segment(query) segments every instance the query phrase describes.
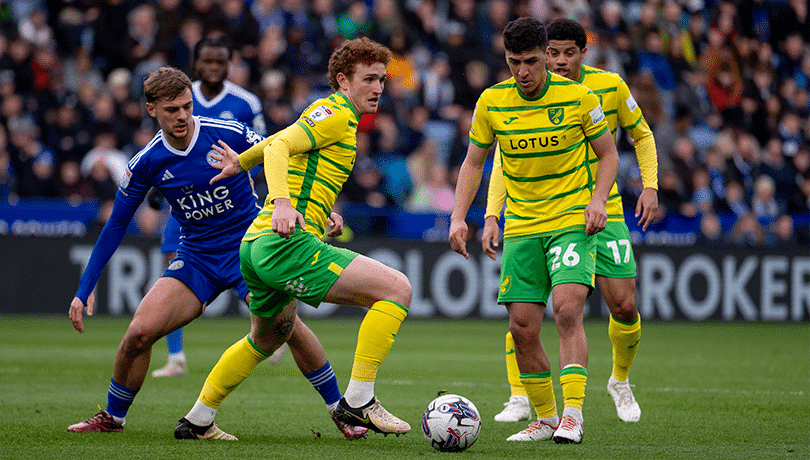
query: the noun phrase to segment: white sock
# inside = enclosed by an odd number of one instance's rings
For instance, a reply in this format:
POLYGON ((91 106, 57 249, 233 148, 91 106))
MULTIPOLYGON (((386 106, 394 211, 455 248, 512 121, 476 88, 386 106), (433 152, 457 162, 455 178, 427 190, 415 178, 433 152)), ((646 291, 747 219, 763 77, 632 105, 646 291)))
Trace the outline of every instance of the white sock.
POLYGON ((358 408, 368 403, 374 396, 374 382, 363 382, 354 380, 350 380, 345 392, 344 397, 349 406, 353 408, 358 408))
POLYGON ((118 417, 111 414, 110 415, 114 421, 123 425, 125 424, 125 417, 118 417))
POLYGON ((332 414, 335 410, 338 404, 337 400, 336 402, 327 405, 327 409, 330 414, 332 414))
POLYGON ((580 423, 583 423, 583 417, 582 410, 574 407, 565 406, 563 412, 563 417, 567 416, 565 415, 570 415, 580 423))
POLYGON ((219 409, 212 409, 204 404, 198 399, 185 418, 194 425, 205 427, 213 423, 216 414, 219 409))
POLYGON ((185 362, 186 360, 186 356, 183 350, 182 352, 174 353, 169 353, 168 356, 168 361, 180 361, 185 362))

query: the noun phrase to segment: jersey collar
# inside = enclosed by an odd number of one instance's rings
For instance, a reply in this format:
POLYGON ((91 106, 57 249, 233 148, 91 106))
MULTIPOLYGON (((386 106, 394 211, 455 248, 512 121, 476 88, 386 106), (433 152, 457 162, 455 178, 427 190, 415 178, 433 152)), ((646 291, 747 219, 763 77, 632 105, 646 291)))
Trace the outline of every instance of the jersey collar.
POLYGON ((520 88, 517 84, 515 81, 516 88, 521 98, 528 101, 536 101, 542 98, 547 92, 550 85, 551 73, 546 69, 546 79, 544 87, 538 95, 534 97, 530 98, 526 96, 521 92, 520 88))
POLYGON ((180 150, 175 148, 170 145, 164 136, 161 136, 161 140, 165 148, 174 154, 181 156, 188 156, 189 152, 193 149, 199 136, 201 125, 199 116, 192 116, 194 123, 194 130, 191 141, 185 150, 180 150))
POLYGON ((359 122, 360 116, 350 99, 339 91, 336 91, 334 94, 343 100, 345 104, 339 104, 349 108, 354 115, 355 119, 355 122, 359 122))
POLYGON ((199 80, 192 83, 192 90, 195 102, 206 108, 212 107, 218 104, 230 91, 230 86, 233 84, 226 80, 223 83, 223 90, 216 96, 212 99, 207 99, 203 94, 201 90, 201 81, 199 80))

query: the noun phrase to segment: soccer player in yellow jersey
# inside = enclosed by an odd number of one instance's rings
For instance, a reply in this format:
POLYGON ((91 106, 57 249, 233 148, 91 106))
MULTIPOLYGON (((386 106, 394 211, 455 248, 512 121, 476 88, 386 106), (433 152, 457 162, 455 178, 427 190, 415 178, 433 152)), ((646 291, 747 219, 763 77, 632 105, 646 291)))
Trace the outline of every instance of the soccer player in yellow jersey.
POLYGON ((583 435, 582 407, 587 376, 588 345, 583 326, 583 308, 586 297, 593 290, 597 233, 604 229, 607 219, 606 205, 618 168, 618 154, 597 96, 582 85, 546 71, 546 49, 548 42, 545 27, 535 18, 523 17, 508 23, 504 30, 505 55, 512 77, 485 90, 478 100, 470 133, 470 145, 460 171, 450 226, 450 244, 455 251, 467 257, 466 244, 468 230, 465 217, 480 183, 484 161, 492 144, 498 139, 507 198, 505 237, 498 303, 506 305, 522 384, 537 412, 538 420, 507 440, 545 440, 553 438, 557 443, 580 443, 583 435), (539 335, 545 306, 552 291, 555 323, 560 337, 559 365, 564 401, 562 420, 558 415, 552 386, 550 362, 539 335), (595 174, 588 166, 593 153, 598 160, 595 174))
MULTIPOLYGON (((614 183, 607 206, 607 226, 597 237, 596 279, 610 312, 608 333, 613 345, 613 369, 607 387, 614 401, 619 418, 624 421, 633 422, 640 419, 640 410, 629 384, 628 374, 635 357, 640 339, 640 318, 636 305, 635 285, 636 267, 620 196, 614 183)), ((583 65, 582 61, 587 51, 587 38, 585 30, 578 22, 568 19, 559 19, 548 25, 548 66, 552 72, 583 84, 599 96, 611 133, 615 136, 618 126, 628 131, 633 140, 644 187, 636 206, 635 213, 644 231, 653 220, 658 206, 657 189, 657 154, 652 133, 628 87, 619 75, 583 65)), ((531 413, 529 401, 520 379, 514 355, 514 344, 511 333, 507 333, 506 342, 507 373, 512 395, 502 412, 495 416, 496 421, 529 420, 531 413)), ((506 192, 500 166, 500 159, 497 155, 489 188, 488 203, 482 239, 483 249, 494 261, 499 232, 497 223, 506 192)))
POLYGON ((195 427, 211 424, 222 401, 249 375, 253 368, 270 355, 290 337, 296 315, 297 299, 317 307, 322 301, 363 307, 369 309, 360 327, 350 382, 335 409, 335 416, 349 425, 360 426, 385 434, 404 434, 410 430, 409 424, 385 410, 375 396, 374 385, 378 369, 391 348, 400 325, 407 315, 412 293, 411 285, 405 275, 369 258, 322 242, 321 238, 335 222, 331 209, 354 164, 356 151, 356 128, 361 115, 376 112, 383 89, 391 54, 387 48, 366 38, 345 41, 330 57, 327 74, 334 93, 311 104, 294 124, 239 155, 224 144, 217 147, 220 173, 212 182, 249 170, 263 161, 269 191, 264 206, 243 237, 240 254, 242 276, 250 291, 251 333, 227 350, 210 373, 193 408, 177 425, 174 436, 181 437, 195 427))

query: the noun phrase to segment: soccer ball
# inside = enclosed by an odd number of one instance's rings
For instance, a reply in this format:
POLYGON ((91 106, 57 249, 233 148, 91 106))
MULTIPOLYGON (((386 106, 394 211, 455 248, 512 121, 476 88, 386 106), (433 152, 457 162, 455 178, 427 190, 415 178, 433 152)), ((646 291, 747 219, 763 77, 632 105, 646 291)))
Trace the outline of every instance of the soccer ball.
POLYGON ((463 396, 452 394, 447 394, 439 397, 430 402, 423 415, 422 424, 423 434, 433 448, 442 452, 460 452, 471 446, 477 439, 480 433, 481 419, 478 411, 474 404, 463 396))

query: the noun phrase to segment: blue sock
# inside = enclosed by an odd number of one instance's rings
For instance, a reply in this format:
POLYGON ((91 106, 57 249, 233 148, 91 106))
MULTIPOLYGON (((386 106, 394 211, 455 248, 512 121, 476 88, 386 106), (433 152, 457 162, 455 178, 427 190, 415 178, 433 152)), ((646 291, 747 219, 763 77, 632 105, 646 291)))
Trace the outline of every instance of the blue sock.
POLYGON ((106 412, 113 416, 117 417, 124 418, 138 391, 134 391, 117 383, 112 378, 111 381, 108 393, 108 402, 106 412))
POLYGON ((171 354, 174 354, 183 352, 183 329, 179 328, 166 336, 166 340, 168 348, 168 352, 171 354))
POLYGON ((313 386, 321 395, 327 405, 333 404, 340 400, 341 395, 335 374, 328 360, 327 363, 319 369, 313 372, 303 375, 309 380, 313 386))

